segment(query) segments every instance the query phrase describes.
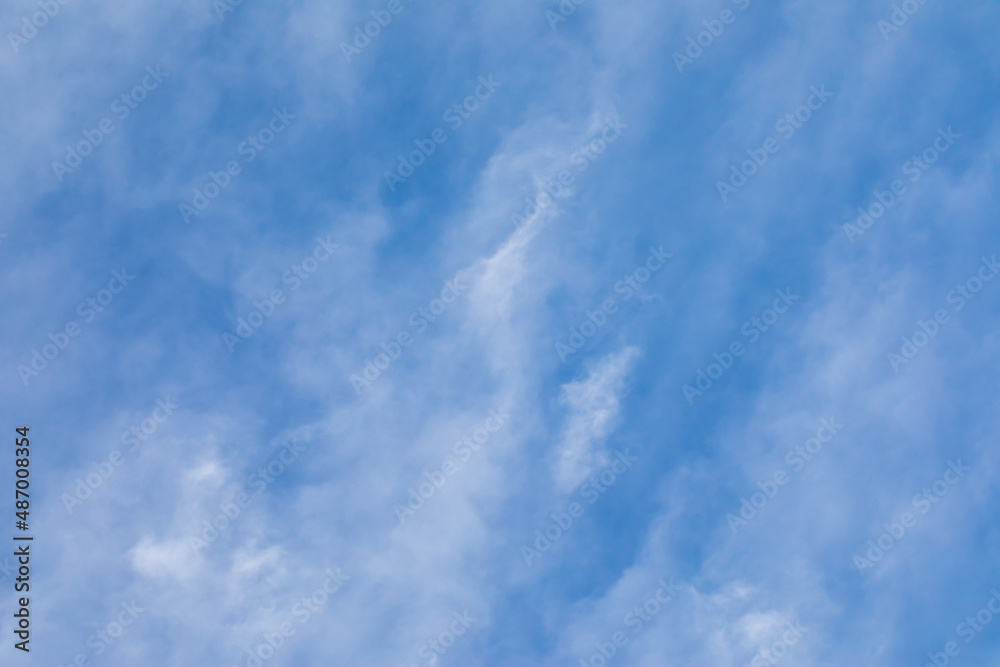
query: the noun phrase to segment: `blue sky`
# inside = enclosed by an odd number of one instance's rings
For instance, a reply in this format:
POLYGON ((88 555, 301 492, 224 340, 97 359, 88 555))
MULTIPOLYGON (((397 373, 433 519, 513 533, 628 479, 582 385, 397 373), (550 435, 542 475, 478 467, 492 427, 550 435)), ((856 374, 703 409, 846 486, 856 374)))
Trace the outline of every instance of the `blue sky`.
MULTIPOLYGON (((17 2, 3 8, 0 289, 5 325, 0 349, 2 428, 32 427, 32 653, 15 650, 11 612, 0 619, 2 664, 59 665, 654 666, 994 664, 1000 657, 997 503, 998 281, 1000 9, 991 3, 684 1, 433 3, 422 0, 364 2, 17 2)), ((3 610, 14 605, 11 563, 0 557, 3 610)), ((13 526, 13 452, 3 504, 13 526)))

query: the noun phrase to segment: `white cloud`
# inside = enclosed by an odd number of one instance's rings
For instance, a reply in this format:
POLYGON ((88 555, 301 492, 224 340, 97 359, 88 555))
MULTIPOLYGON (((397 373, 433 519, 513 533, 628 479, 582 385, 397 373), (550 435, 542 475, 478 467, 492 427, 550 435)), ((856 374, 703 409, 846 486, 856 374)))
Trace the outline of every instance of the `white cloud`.
POLYGON ((608 463, 608 457, 601 447, 617 423, 622 395, 626 387, 626 379, 640 353, 639 348, 630 346, 601 360, 589 373, 588 378, 563 385, 561 393, 561 403, 568 407, 569 411, 559 448, 555 474, 558 485, 564 492, 575 488, 591 473, 608 463))

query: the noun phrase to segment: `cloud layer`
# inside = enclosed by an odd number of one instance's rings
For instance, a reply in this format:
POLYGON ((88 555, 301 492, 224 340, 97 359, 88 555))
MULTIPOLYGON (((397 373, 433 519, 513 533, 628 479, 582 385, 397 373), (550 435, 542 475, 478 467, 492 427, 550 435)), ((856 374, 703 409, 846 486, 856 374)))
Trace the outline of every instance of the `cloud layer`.
MULTIPOLYGON (((3 429, 32 426, 32 654, 14 649, 12 615, 0 622, 2 664, 486 666, 833 665, 995 664, 1000 640, 990 607, 997 575, 997 406, 998 102, 1000 8, 921 3, 595 2, 430 3, 425 1, 260 3, 219 0, 127 4, 15 1, 3 10, 0 194, 0 297, 6 317, 0 356, 3 429)), ((13 608, 13 562, 0 560, 4 609, 13 608)))

